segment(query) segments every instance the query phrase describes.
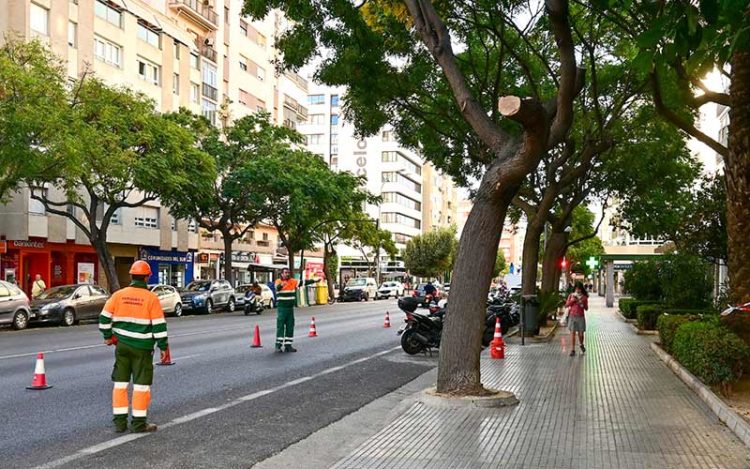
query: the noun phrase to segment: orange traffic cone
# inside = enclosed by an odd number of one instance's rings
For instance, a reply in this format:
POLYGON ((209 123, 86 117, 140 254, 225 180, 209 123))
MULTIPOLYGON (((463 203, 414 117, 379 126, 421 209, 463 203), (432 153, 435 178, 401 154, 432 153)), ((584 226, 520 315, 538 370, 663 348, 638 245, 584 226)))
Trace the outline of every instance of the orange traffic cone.
POLYGON ((52 387, 51 385, 47 385, 46 378, 44 362, 44 354, 40 351, 37 356, 35 367, 34 376, 32 381, 32 385, 25 389, 37 390, 41 390, 48 389, 52 387))
POLYGON ((505 345, 504 341, 502 337, 501 322, 499 316, 496 320, 496 326, 493 340, 490 344, 490 354, 492 359, 504 359, 504 355, 505 345))
POLYGON ((311 320, 308 337, 318 337, 315 323, 315 317, 312 317, 311 320))
POLYGON ((158 363, 157 364, 157 365, 162 366, 168 366, 173 365, 176 363, 171 360, 171 355, 169 347, 168 347, 166 351, 166 354, 163 360, 158 363))
POLYGON ((390 312, 386 311, 384 323, 384 328, 390 328, 391 326, 390 320, 389 313, 390 312))
POLYGON ((254 348, 258 348, 262 347, 261 342, 260 334, 259 325, 256 324, 255 326, 253 340, 251 347, 254 348))

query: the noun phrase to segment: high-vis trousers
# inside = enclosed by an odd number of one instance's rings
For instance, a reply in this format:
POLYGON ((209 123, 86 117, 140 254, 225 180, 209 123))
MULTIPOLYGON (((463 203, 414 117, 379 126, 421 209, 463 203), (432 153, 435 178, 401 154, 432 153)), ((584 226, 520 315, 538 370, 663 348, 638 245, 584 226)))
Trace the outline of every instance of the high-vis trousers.
POLYGON ((118 341, 115 352, 115 362, 112 377, 114 384, 112 397, 113 413, 113 421, 118 428, 126 427, 129 408, 128 387, 132 377, 133 386, 132 401, 132 427, 136 430, 146 426, 147 413, 151 398, 150 389, 153 379, 153 350, 145 350, 132 347, 118 341))
POLYGON ((287 306, 280 302, 279 304, 278 302, 276 344, 276 348, 280 350, 283 345, 287 348, 291 348, 293 343, 295 322, 294 313, 294 307, 291 305, 287 306))

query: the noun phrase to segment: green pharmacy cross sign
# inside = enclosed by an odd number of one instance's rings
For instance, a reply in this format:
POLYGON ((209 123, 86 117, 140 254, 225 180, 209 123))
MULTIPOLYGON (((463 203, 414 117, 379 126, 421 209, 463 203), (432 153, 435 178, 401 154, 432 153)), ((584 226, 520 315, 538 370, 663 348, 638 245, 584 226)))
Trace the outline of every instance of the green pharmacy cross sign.
POLYGON ((599 263, 598 259, 596 257, 592 256, 586 261, 586 264, 592 271, 597 269, 596 268, 598 267, 599 263))

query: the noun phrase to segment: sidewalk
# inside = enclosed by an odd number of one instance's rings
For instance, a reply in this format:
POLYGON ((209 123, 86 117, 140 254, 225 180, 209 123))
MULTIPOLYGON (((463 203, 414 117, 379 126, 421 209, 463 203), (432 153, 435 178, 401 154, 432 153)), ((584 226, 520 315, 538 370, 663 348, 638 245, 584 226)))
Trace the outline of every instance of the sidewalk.
POLYGON ((591 296, 591 310, 587 315, 587 354, 568 357, 567 330, 562 329, 551 343, 521 346, 515 337, 506 350, 506 360, 482 359, 482 375, 485 386, 514 392, 521 401, 518 406, 496 409, 456 409, 434 408, 418 402, 334 467, 338 469, 397 468, 555 468, 750 468, 750 452, 650 350, 649 339, 637 335, 616 317, 614 310, 605 308, 603 299, 591 296))

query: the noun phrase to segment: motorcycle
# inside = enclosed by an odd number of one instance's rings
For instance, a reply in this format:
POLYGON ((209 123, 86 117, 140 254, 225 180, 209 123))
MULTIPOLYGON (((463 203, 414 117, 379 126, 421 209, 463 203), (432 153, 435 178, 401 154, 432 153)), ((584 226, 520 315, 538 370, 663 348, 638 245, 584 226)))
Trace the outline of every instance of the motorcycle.
POLYGON ((442 325, 445 312, 445 308, 440 309, 436 309, 434 313, 426 314, 421 314, 415 312, 420 303, 418 299, 411 297, 405 297, 398 300, 398 306, 406 315, 405 326, 401 328, 398 332, 401 337, 401 345, 403 350, 408 354, 413 355, 434 348, 439 348, 442 331, 442 325))
POLYGON ((254 294, 251 290, 246 293, 245 300, 244 313, 246 316, 252 313, 259 315, 263 312, 265 307, 259 295, 254 294))

